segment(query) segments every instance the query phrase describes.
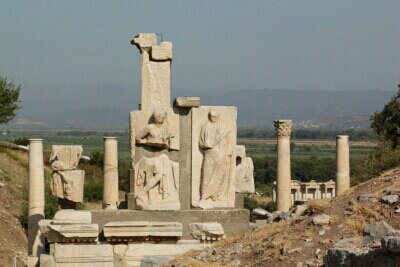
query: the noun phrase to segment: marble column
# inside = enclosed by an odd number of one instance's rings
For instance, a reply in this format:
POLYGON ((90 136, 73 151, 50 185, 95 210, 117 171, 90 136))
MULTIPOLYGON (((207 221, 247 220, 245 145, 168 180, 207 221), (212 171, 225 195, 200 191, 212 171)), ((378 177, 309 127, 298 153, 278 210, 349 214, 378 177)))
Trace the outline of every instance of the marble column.
POLYGON ((338 135, 336 138, 336 195, 339 196, 345 193, 350 187, 350 177, 349 170, 350 172, 349 163, 349 140, 347 135, 338 135))
POLYGON ((290 155, 290 138, 292 122, 291 120, 275 120, 274 123, 276 129, 277 135, 277 182, 276 186, 277 210, 280 211, 289 211, 291 204, 291 178, 290 155))
POLYGON ((118 193, 118 152, 117 137, 104 137, 104 174, 103 197, 103 209, 117 209, 118 205, 119 198, 118 193))
POLYGON ((45 250, 45 240, 39 229, 39 221, 44 219, 45 196, 44 192, 45 188, 44 177, 43 150, 43 146, 42 139, 29 139, 29 175, 28 182, 29 192, 28 215, 28 254, 33 257, 39 257, 45 250))

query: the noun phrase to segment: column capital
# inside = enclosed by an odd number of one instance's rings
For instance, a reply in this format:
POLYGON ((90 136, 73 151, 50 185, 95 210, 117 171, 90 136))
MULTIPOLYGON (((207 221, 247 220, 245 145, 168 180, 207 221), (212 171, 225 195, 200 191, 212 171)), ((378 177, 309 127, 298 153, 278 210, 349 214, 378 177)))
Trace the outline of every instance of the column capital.
POLYGON ((348 135, 338 135, 337 134, 336 139, 347 139, 348 141, 349 137, 348 135))
POLYGON ((291 135, 292 121, 293 120, 276 120, 275 119, 274 124, 277 134, 278 137, 283 136, 289 136, 291 135))

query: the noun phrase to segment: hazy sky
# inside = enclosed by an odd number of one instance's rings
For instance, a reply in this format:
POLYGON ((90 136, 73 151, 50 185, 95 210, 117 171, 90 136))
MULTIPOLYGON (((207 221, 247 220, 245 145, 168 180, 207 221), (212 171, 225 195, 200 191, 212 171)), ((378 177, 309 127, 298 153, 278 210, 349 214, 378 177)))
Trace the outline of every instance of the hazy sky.
POLYGON ((137 1, 9 1, 1 2, 0 17, 0 74, 21 83, 26 90, 37 90, 38 95, 56 92, 65 88, 82 88, 109 83, 132 87, 132 90, 139 88, 139 52, 129 43, 133 36, 140 32, 152 32, 163 33, 163 39, 173 42, 172 88, 203 90, 218 89, 229 90, 275 88, 329 90, 367 89, 372 90, 394 90, 400 77, 400 0, 371 1, 367 0, 317 1, 137 1))

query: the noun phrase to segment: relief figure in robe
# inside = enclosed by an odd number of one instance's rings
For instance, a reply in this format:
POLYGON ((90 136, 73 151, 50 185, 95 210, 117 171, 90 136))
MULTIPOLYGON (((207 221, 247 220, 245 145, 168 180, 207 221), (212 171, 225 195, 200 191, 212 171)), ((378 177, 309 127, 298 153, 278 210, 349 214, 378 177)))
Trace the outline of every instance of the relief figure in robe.
POLYGON ((212 208, 212 201, 223 201, 227 199, 232 169, 232 165, 233 147, 231 137, 231 130, 224 122, 220 120, 220 115, 219 111, 215 109, 211 109, 209 113, 209 120, 201 128, 199 142, 199 146, 203 154, 203 161, 201 177, 200 199, 199 206, 203 208, 212 208))

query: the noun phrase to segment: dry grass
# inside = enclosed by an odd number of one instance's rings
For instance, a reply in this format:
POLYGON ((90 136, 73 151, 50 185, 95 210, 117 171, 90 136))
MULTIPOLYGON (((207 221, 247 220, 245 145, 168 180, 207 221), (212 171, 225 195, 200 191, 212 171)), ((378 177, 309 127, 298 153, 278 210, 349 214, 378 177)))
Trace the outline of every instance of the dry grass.
POLYGON ((345 222, 346 230, 347 233, 356 236, 361 236, 363 233, 363 229, 365 224, 364 219, 362 216, 356 215, 354 216, 349 217, 351 218, 346 218, 345 222))
POLYGON ((323 213, 328 206, 329 206, 330 202, 330 200, 320 199, 322 200, 313 200, 309 201, 309 205, 308 210, 313 214, 318 214, 323 213))

